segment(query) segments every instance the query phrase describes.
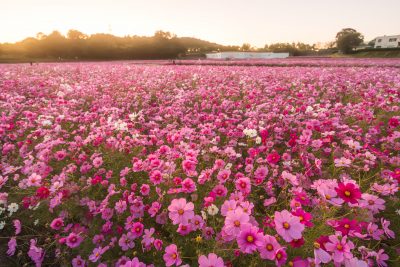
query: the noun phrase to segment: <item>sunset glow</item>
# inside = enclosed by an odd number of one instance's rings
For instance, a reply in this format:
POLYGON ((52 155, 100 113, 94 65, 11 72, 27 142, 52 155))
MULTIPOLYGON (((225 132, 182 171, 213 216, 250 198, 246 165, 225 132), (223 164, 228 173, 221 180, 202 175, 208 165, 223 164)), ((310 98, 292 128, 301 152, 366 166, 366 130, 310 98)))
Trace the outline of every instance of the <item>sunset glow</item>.
POLYGON ((58 30, 64 34, 70 29, 77 29, 88 34, 103 32, 120 36, 129 35, 153 35, 155 31, 160 30, 170 31, 180 36, 191 36, 223 44, 241 45, 244 41, 260 47, 267 43, 300 41, 308 43, 325 42, 333 40, 335 35, 341 28, 352 27, 364 33, 366 41, 381 35, 398 34, 400 22, 398 14, 400 7, 400 2, 395 0, 373 1, 341 0, 333 2, 311 0, 304 2, 286 0, 280 1, 251 0, 247 1, 227 0, 215 1, 169 0, 171 1, 157 0, 142 1, 132 0, 95 0, 61 0, 57 1, 51 0, 0 0, 0 42, 13 42, 21 40, 29 36, 34 36, 39 32, 49 33, 54 30, 58 30))

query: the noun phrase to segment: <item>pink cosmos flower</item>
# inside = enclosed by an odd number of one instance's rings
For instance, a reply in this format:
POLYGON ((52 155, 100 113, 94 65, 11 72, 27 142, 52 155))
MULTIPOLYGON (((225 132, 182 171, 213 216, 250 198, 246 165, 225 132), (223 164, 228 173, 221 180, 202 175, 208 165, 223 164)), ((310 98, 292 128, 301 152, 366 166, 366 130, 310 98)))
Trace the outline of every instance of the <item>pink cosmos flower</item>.
POLYGON ((241 177, 243 178, 240 178, 235 181, 235 185, 237 190, 242 192, 245 195, 249 194, 251 191, 251 186, 250 179, 246 177, 241 177))
POLYGON ((82 259, 80 255, 79 255, 73 259, 72 262, 72 267, 84 267, 86 264, 85 260, 82 259))
POLYGON ((195 215, 191 220, 192 229, 195 231, 196 230, 201 229, 204 225, 205 223, 203 219, 200 215, 195 215))
POLYGON ((14 221, 13 219, 13 223, 15 230, 15 235, 17 235, 21 233, 21 224, 20 220, 16 219, 14 221))
POLYGON ((27 186, 34 186, 39 187, 41 185, 42 177, 39 175, 35 173, 32 173, 28 178, 27 182, 27 186))
POLYGON ((352 163, 351 160, 345 157, 340 157, 342 158, 335 159, 334 162, 336 167, 350 167, 351 163, 352 163))
POLYGON ((182 188, 182 192, 187 193, 191 193, 195 191, 196 191, 196 185, 194 181, 190 178, 187 178, 183 180, 181 184, 182 188))
POLYGON ((149 213, 151 217, 153 217, 157 214, 161 207, 161 204, 158 202, 153 202, 148 210, 148 214, 149 213))
POLYGON ((8 247, 7 254, 9 256, 13 256, 15 253, 17 245, 17 242, 15 237, 11 237, 8 243, 8 247))
POLYGON ((89 260, 93 262, 97 262, 105 252, 108 249, 100 247, 96 247, 93 251, 91 255, 89 255, 89 260))
POLYGON ((233 211, 235 210, 237 205, 237 201, 235 200, 226 200, 221 207, 221 213, 223 216, 227 216, 228 213, 233 211))
POLYGON ((32 239, 30 241, 30 247, 28 252, 28 256, 35 262, 36 267, 40 267, 42 264, 44 258, 45 252, 44 254, 43 249, 36 246, 36 240, 32 239))
POLYGON ((224 231, 229 235, 236 236, 240 233, 244 226, 249 225, 249 220, 250 218, 248 214, 239 209, 233 211, 228 213, 226 218, 225 220, 224 231))
POLYGON ((136 257, 131 260, 126 261, 125 263, 118 266, 119 267, 146 267, 146 264, 139 261, 140 260, 136 257))
POLYGON ((66 241, 66 245, 71 248, 73 248, 78 247, 83 240, 83 238, 79 235, 73 232, 72 232, 67 236, 66 241))
POLYGON ((102 157, 96 157, 95 159, 94 157, 92 164, 93 162, 93 166, 96 168, 98 168, 103 164, 103 160, 102 157))
POLYGON ((207 257, 203 255, 200 256, 198 260, 199 267, 225 267, 224 262, 222 258, 213 253, 210 253, 207 257))
POLYGON ((366 261, 360 260, 357 258, 356 257, 349 259, 345 259, 344 264, 345 267, 367 267, 369 266, 366 261))
POLYGON ((260 253, 260 257, 263 259, 274 260, 276 253, 281 247, 275 237, 269 235, 265 235, 263 239, 262 238, 262 243, 258 250, 260 253))
POLYGON ((60 230, 62 226, 63 227, 64 226, 64 222, 62 218, 57 218, 55 219, 51 222, 50 227, 55 230, 60 230))
POLYGON ((150 181, 155 185, 161 184, 163 180, 162 173, 160 171, 156 170, 155 170, 150 173, 150 181))
POLYGON ((284 248, 281 248, 277 250, 275 254, 275 262, 276 266, 281 266, 285 264, 287 259, 287 254, 284 248))
POLYGON ((320 244, 317 242, 315 242, 314 245, 314 254, 315 264, 319 265, 322 263, 326 264, 326 263, 330 262, 332 258, 330 254, 323 249, 322 249, 320 244))
POLYGON ((230 170, 226 169, 222 169, 222 171, 221 169, 217 175, 217 179, 221 182, 219 183, 224 183, 229 179, 231 172, 230 170))
POLYGON ((172 221, 174 225, 182 223, 184 224, 188 224, 190 219, 194 218, 194 213, 193 208, 194 210, 194 204, 191 202, 186 203, 186 199, 182 198, 178 199, 173 199, 171 203, 168 208, 169 212, 169 217, 172 221))
POLYGON ((144 228, 144 225, 140 222, 136 222, 132 225, 131 232, 133 234, 133 238, 137 238, 141 236, 143 232, 144 228))
POLYGON ((247 224, 243 226, 241 231, 237 238, 237 241, 239 248, 243 253, 250 254, 251 254, 258 249, 257 248, 261 247, 263 243, 263 234, 259 232, 258 228, 249 224, 247 224))
POLYGON ((287 242, 291 242, 294 239, 299 239, 302 237, 302 233, 305 227, 300 221, 299 217, 292 215, 289 211, 285 210, 284 210, 280 212, 276 211, 274 221, 277 233, 287 242))
POLYGON ((370 212, 376 213, 380 211, 385 209, 385 204, 384 206, 385 200, 382 199, 374 195, 365 193, 363 194, 362 195, 362 199, 358 202, 360 203, 360 207, 363 207, 368 209, 372 211, 370 212))
POLYGON ((152 235, 154 234, 155 230, 154 228, 149 228, 151 229, 145 229, 144 231, 143 240, 142 238, 142 243, 146 248, 151 246, 154 241, 154 237, 152 235))
POLYGON ((294 211, 292 211, 292 214, 296 216, 301 220, 299 221, 307 227, 312 227, 313 225, 313 223, 311 221, 312 217, 311 213, 305 212, 303 209, 299 208, 294 211))
POLYGON ((189 234, 192 230, 191 224, 179 224, 177 231, 179 234, 183 236, 189 234))
POLYGON ((174 265, 179 266, 182 262, 181 257, 180 259, 179 254, 177 248, 178 247, 174 244, 171 244, 165 248, 165 253, 163 256, 164 261, 167 267, 174 265))
POLYGON ((376 261, 379 267, 386 267, 388 266, 386 262, 389 258, 389 257, 386 253, 385 254, 383 249, 380 249, 375 255, 376 261))
POLYGON ((381 217, 381 221, 382 227, 386 235, 390 238, 395 238, 395 233, 391 230, 388 228, 390 224, 390 221, 386 220, 382 218, 381 217))
POLYGON ((128 232, 127 234, 122 234, 118 242, 119 245, 123 251, 128 251, 126 250, 131 249, 135 247, 135 243, 134 241, 135 237, 134 237, 132 232, 128 232))
POLYGON ((185 172, 188 176, 194 176, 194 175, 196 172, 196 167, 197 161, 195 159, 191 158, 187 159, 185 159, 182 163, 182 167, 185 172))
POLYGON ((157 251, 160 251, 162 248, 163 243, 162 240, 158 239, 155 239, 153 243, 154 246, 157 251))
POLYGON ((329 240, 330 241, 325 244, 326 250, 332 253, 333 255, 333 259, 335 263, 341 263, 346 259, 351 259, 353 256, 351 252, 351 251, 354 247, 354 244, 349 240, 347 240, 347 236, 345 236, 340 239, 335 235, 331 235, 330 237, 329 235, 329 240))

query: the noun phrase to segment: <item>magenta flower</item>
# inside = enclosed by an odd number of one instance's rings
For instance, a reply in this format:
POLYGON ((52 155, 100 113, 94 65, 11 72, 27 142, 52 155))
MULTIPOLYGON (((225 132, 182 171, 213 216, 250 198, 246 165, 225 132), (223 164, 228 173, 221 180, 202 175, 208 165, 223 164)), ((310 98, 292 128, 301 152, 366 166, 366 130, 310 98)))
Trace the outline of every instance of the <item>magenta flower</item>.
POLYGON ((194 204, 191 202, 186 203, 186 199, 182 198, 178 199, 173 199, 171 203, 168 208, 169 212, 169 217, 172 221, 174 225, 179 224, 188 224, 190 219, 194 218, 194 213, 193 208, 194 210, 194 204))
POLYGON ((177 250, 177 246, 175 244, 171 244, 165 248, 165 253, 163 256, 164 261, 166 265, 166 266, 170 266, 174 265, 179 266, 182 262, 182 261, 179 256, 179 254, 177 250))
POLYGON ((13 256, 15 253, 17 245, 17 242, 15 237, 11 237, 8 243, 8 247, 7 254, 9 256, 13 256))
POLYGON ((278 163, 280 159, 280 155, 276 152, 271 152, 273 153, 268 154, 267 158, 266 158, 268 162, 268 163, 272 164, 276 164, 278 163))
POLYGON ((30 241, 30 247, 28 252, 28 256, 35 262, 36 267, 40 267, 43 261, 45 253, 44 254, 43 249, 36 246, 36 240, 32 239, 30 241))
POLYGON ((235 185, 237 190, 242 192, 245 195, 249 194, 251 191, 251 186, 250 179, 246 177, 243 177, 236 180, 235 185))
POLYGON ((13 221, 14 226, 15 230, 15 235, 17 235, 21 233, 21 224, 20 220, 16 219, 14 220, 13 221))
POLYGON ((119 245, 123 251, 128 251, 126 250, 131 249, 135 247, 134 237, 132 232, 128 232, 127 234, 122 234, 118 242, 119 245))
POLYGON ((100 247, 96 247, 93 251, 91 255, 89 255, 89 260, 93 262, 96 262, 101 258, 102 254, 107 250, 104 248, 100 247))
POLYGON ((277 233, 287 242, 291 242, 294 239, 299 239, 302 237, 302 233, 305 227, 300 221, 300 219, 296 216, 292 215, 289 211, 285 210, 284 210, 280 212, 275 211, 274 221, 277 233))
POLYGON ((351 232, 361 232, 360 222, 359 224, 359 222, 355 220, 351 220, 347 218, 343 218, 342 220, 336 221, 333 222, 333 226, 336 231, 340 231, 342 234, 343 235, 347 235, 351 232))
POLYGON ((354 204, 358 203, 358 199, 362 198, 361 197, 361 192, 359 188, 354 184, 349 182, 350 183, 339 183, 337 188, 335 188, 336 191, 339 197, 343 199, 346 202, 350 202, 348 203, 354 204))
POLYGON ((55 219, 51 222, 50 227, 55 230, 59 230, 64 226, 64 222, 62 218, 57 218, 55 219))
POLYGON ((244 253, 251 254, 255 251, 260 247, 262 246, 263 242, 263 234, 259 232, 259 229, 249 224, 245 224, 247 225, 244 225, 240 233, 237 238, 237 242, 240 250, 244 253))
POLYGON ((131 232, 133 234, 133 238, 136 238, 141 236, 143 232, 144 228, 144 225, 140 222, 136 222, 132 225, 131 232))
POLYGON ((313 225, 313 223, 311 221, 312 217, 311 213, 305 212, 303 209, 299 208, 294 211, 292 211, 292 214, 296 216, 301 220, 299 221, 307 227, 312 227, 313 225))
POLYGON ((284 248, 281 248, 277 250, 275 254, 275 262, 276 266, 281 266, 285 264, 287 259, 287 254, 284 248))
POLYGON ((156 170, 150 173, 150 180, 154 185, 158 185, 158 184, 162 183, 163 179, 162 174, 160 171, 156 170))
POLYGON ((83 238, 79 235, 73 232, 71 232, 66 238, 66 245, 71 248, 73 248, 78 247, 83 240, 83 238))
POLYGON ((380 249, 375 255, 376 261, 379 267, 384 267, 388 266, 386 262, 389 258, 389 256, 385 253, 383 252, 386 252, 382 249, 380 249))
POLYGON ((79 255, 73 259, 72 262, 72 267, 84 267, 86 264, 85 260, 82 259, 80 255, 79 255))
POLYGON ((203 255, 200 256, 198 260, 199 267, 225 267, 224 262, 222 258, 213 253, 210 253, 207 257, 203 255))
POLYGON ((221 182, 219 183, 224 183, 229 179, 231 172, 230 170, 226 169, 222 169, 222 171, 221 169, 217 175, 217 179, 221 182))

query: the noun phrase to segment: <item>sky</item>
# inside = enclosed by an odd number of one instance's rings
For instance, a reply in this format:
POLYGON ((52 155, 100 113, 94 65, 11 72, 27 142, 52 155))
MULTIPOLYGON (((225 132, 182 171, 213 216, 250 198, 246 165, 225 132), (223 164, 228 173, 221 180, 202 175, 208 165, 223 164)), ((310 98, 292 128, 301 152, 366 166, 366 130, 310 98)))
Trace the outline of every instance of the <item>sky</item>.
POLYGON ((334 40, 336 33, 343 28, 350 27, 355 29, 364 34, 366 42, 380 35, 400 34, 400 0, 274 0, 139 0, 0 0, 0 42, 12 42, 19 41, 29 36, 35 36, 39 31, 48 34, 54 30, 58 30, 65 35, 69 29, 77 29, 87 34, 100 33, 110 33, 118 36, 133 35, 141 35, 152 36, 156 30, 169 31, 179 36, 195 37, 225 45, 240 45, 246 42, 258 47, 277 42, 303 42, 307 43, 328 42, 334 40))

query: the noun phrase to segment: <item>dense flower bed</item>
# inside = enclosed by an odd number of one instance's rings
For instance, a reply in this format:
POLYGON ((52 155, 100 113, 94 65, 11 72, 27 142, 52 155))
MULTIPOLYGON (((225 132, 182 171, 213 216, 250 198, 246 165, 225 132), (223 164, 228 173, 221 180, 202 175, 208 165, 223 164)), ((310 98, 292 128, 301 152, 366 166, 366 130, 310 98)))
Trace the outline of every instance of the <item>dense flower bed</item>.
MULTIPOLYGON (((372 60, 367 58, 340 58, 318 57, 290 57, 283 59, 211 59, 189 60, 175 60, 175 64, 182 65, 192 65, 235 66, 289 66, 318 67, 322 66, 333 67, 379 67, 377 66, 395 67, 400 68, 400 58, 381 58, 372 60)), ((153 63, 164 64, 172 64, 172 61, 156 61, 153 63)), ((149 64, 145 61, 134 61, 143 64, 149 64)))
MULTIPOLYGON (((3 263, 18 266, 24 264, 63 266, 223 266, 317 266, 321 265, 368 266, 399 265, 398 250, 399 215, 398 188, 400 177, 400 69, 388 67, 300 67, 144 66, 121 63, 86 63, 80 64, 0 65, 0 257, 3 263)), ((378 64, 371 59, 371 66, 378 64)))

